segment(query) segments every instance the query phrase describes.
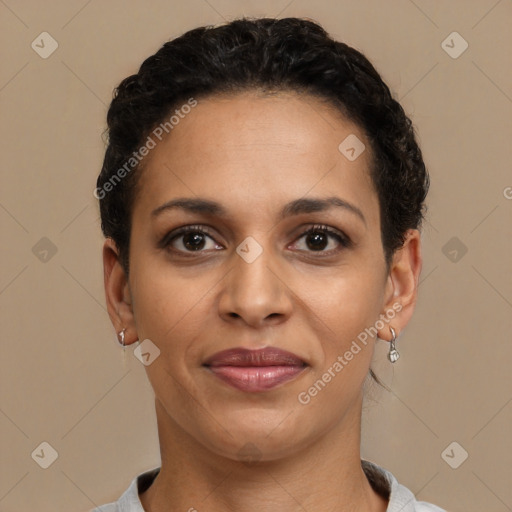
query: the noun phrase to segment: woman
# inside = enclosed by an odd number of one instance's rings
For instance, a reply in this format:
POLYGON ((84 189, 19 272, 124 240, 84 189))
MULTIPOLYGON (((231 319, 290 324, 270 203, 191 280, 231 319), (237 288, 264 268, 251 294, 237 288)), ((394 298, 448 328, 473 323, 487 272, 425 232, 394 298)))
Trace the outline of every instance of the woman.
POLYGON ((395 341, 413 314, 422 262, 419 232, 429 180, 410 121, 368 60, 353 48, 332 40, 318 24, 300 19, 239 19, 217 28, 201 27, 167 43, 119 85, 108 113, 109 142, 95 194, 99 199, 105 243, 103 253, 108 311, 123 348, 140 341, 137 351, 154 390, 162 466, 138 476, 118 501, 95 509, 104 512, 222 511, 441 511, 439 507, 419 501, 386 470, 360 458, 361 414, 365 378, 374 376, 370 368, 376 337, 390 342, 389 361, 398 360, 395 341))

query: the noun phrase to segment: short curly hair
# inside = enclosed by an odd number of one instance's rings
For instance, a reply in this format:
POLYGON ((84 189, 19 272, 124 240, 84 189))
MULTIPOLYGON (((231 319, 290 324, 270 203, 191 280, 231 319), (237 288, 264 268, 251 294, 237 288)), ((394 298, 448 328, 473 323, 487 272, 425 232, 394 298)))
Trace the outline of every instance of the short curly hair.
POLYGON ((310 94, 331 104, 363 130, 371 145, 372 161, 370 175, 378 196, 381 221, 381 235, 385 258, 388 269, 394 252, 404 244, 407 229, 420 228, 426 207, 424 203, 429 186, 429 178, 411 121, 372 65, 364 55, 346 44, 333 40, 321 26, 311 20, 296 18, 273 19, 244 17, 216 27, 210 26, 196 28, 164 44, 156 53, 145 60, 137 73, 124 79, 115 90, 107 115, 108 143, 95 194, 100 201, 101 226, 104 235, 115 240, 124 270, 128 274, 131 218, 141 166, 135 162, 129 172, 123 173, 123 179, 113 180, 141 146, 151 132, 167 118, 174 108, 184 103, 191 97, 202 98, 217 94, 230 94, 251 90, 276 91, 293 91, 310 94))

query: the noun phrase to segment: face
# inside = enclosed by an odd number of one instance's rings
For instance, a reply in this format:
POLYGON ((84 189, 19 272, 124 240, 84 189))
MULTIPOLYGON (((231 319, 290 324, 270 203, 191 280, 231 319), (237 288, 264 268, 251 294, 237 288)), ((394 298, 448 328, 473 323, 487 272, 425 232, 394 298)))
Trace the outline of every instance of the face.
POLYGON ((119 263, 112 266, 119 277, 116 285, 124 290, 116 307, 134 340, 150 340, 161 353, 146 369, 156 397, 160 417, 170 428, 185 431, 198 443, 216 453, 236 459, 247 442, 255 445, 262 459, 277 459, 307 446, 329 431, 351 431, 358 426, 362 385, 368 373, 375 339, 360 334, 375 324, 393 303, 401 302, 395 282, 386 269, 380 233, 379 201, 369 175, 370 145, 362 130, 313 97, 284 92, 267 98, 250 92, 226 98, 212 97, 200 101, 149 154, 141 177, 139 192, 134 205, 130 251, 130 276, 123 285, 119 263), (234 348, 259 349, 271 346, 294 354, 303 364, 302 368, 264 389, 244 389, 219 377, 205 362, 218 352, 234 348), (355 135, 367 148, 352 162, 337 148, 349 135, 355 135), (189 201, 172 206, 177 199, 189 201))

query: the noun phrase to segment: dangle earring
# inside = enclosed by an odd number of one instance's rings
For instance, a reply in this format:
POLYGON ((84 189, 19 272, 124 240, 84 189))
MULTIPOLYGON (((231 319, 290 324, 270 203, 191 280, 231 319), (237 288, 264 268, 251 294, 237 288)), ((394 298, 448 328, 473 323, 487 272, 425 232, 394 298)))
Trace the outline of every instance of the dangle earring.
POLYGON ((390 341, 390 349, 388 354, 388 358, 391 363, 394 363, 399 359, 400 355, 395 346, 396 336, 395 330, 391 327, 390 326, 391 335, 392 333, 392 338, 390 341))
POLYGON ((123 347, 123 367, 126 368, 126 353, 125 336, 126 328, 123 328, 118 334, 117 332, 118 340, 119 344, 123 347))

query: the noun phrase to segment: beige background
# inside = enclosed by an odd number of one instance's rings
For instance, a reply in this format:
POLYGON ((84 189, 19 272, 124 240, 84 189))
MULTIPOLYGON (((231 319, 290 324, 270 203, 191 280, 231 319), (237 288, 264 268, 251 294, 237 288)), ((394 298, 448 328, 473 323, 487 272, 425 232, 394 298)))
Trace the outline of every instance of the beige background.
MULTIPOLYGON (((2 183, 0 194, 1 259, 0 282, 1 331, 0 510, 6 512, 84 511, 118 497, 137 473, 160 465, 152 395, 143 367, 128 348, 125 366, 105 309, 100 251, 102 242, 96 201, 92 194, 104 151, 101 136, 112 88, 166 41, 197 25, 219 23, 241 15, 308 16, 320 22, 335 37, 363 51, 376 66, 415 122, 432 180, 428 221, 423 232, 424 264, 417 313, 397 343, 402 357, 394 367, 385 359, 387 344, 380 341, 375 358, 376 371, 392 389, 391 393, 372 388, 365 406, 362 455, 390 470, 420 498, 456 511, 512 511, 511 456, 512 391, 510 365, 512 358, 512 281, 511 262, 512 176, 509 158, 512 132, 512 70, 510 64, 512 8, 511 0, 435 1, 234 0, 140 1, 26 1, 0 0, 1 67, 0 74, 2 183), (58 459, 47 469, 42 469, 30 455, 45 440, 58 452, 58 459), (449 57, 440 44, 455 30, 470 44, 459 58, 449 57), (452 469, 440 455, 455 440, 470 456, 458 469, 452 469), (58 42, 58 49, 44 60, 30 46, 44 30, 58 42)), ((460 462, 462 451, 456 446, 450 461, 460 462)))

